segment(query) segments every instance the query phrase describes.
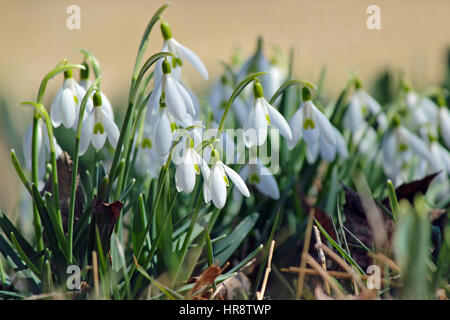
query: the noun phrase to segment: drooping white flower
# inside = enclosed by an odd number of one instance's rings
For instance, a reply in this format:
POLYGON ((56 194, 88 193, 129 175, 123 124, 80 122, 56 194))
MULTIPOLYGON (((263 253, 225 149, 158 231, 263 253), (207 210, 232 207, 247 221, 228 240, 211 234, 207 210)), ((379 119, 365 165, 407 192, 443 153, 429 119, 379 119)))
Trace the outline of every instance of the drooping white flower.
POLYGON ((335 138, 336 144, 334 145, 331 144, 321 135, 318 142, 314 144, 307 144, 307 150, 306 157, 307 161, 311 164, 315 162, 320 152, 321 157, 328 162, 332 162, 335 158, 337 152, 343 159, 348 158, 348 151, 346 142, 344 138, 340 132, 333 125, 332 127, 335 134, 335 138))
POLYGON ((236 187, 244 196, 249 197, 250 195, 249 191, 245 183, 239 175, 234 170, 222 163, 219 158, 218 152, 216 150, 212 150, 211 157, 213 162, 207 182, 204 186, 204 199, 206 203, 210 203, 211 199, 215 206, 220 209, 224 207, 226 202, 227 194, 227 188, 229 185, 229 178, 232 180, 236 187))
POLYGON ((55 128, 60 126, 62 124, 67 128, 76 128, 79 109, 82 100, 85 94, 85 90, 73 79, 71 69, 64 72, 64 78, 63 86, 59 89, 52 102, 51 107, 51 112, 50 112, 52 123, 55 128))
POLYGON ((382 111, 380 104, 362 88, 360 83, 357 79, 355 82, 356 90, 350 100, 349 106, 344 116, 343 120, 344 126, 354 132, 361 128, 365 122, 365 117, 369 114, 373 115, 377 115, 376 119, 378 124, 383 130, 386 129, 388 125, 386 115, 382 111))
POLYGON ((193 121, 192 116, 196 114, 196 111, 192 99, 188 92, 180 82, 172 76, 170 62, 166 59, 163 60, 161 67, 163 74, 160 81, 155 82, 155 86, 149 98, 148 107, 149 110, 156 110, 161 98, 163 98, 168 111, 174 119, 187 126, 192 125, 193 121))
MULTIPOLYGON (((224 74, 220 80, 215 83, 212 89, 211 94, 209 100, 215 121, 219 122, 221 119, 227 103, 232 94, 233 90, 229 83, 229 81, 224 74)), ((237 119, 242 125, 247 115, 247 107, 240 97, 236 97, 231 106, 232 107, 237 119)))
POLYGON ((426 144, 423 140, 412 133, 407 129, 400 125, 400 120, 396 117, 394 120, 394 128, 386 133, 383 138, 381 146, 383 155, 383 167, 386 174, 394 180, 401 175, 404 165, 408 163, 414 155, 416 155, 422 158, 429 163, 433 161, 430 155, 430 151, 426 144))
POLYGON ((336 146, 336 135, 330 122, 317 108, 312 101, 310 92, 308 88, 304 87, 302 89, 302 103, 300 107, 293 116, 289 124, 292 131, 292 138, 286 142, 289 149, 293 149, 302 136, 308 145, 313 145, 320 142, 321 136, 325 142, 323 145, 327 144, 331 146, 336 146))
POLYGON ((440 133, 444 142, 446 146, 446 147, 450 149, 450 114, 448 109, 445 105, 441 105, 439 109, 439 123, 440 133))
MULTIPOLYGON (((163 49, 160 51, 165 52, 173 53, 174 57, 167 57, 173 68, 173 75, 175 79, 180 80, 181 78, 181 68, 185 59, 199 72, 199 73, 206 81, 209 78, 207 70, 205 66, 199 57, 192 51, 186 47, 181 44, 173 38, 171 29, 167 23, 163 21, 161 24, 161 30, 164 40, 163 49)), ((154 75, 154 82, 155 84, 160 81, 163 75, 161 71, 162 59, 160 59, 156 64, 154 75)))
POLYGON ((93 97, 94 108, 84 116, 81 132, 79 150, 79 154, 83 155, 86 151, 91 143, 97 151, 101 149, 106 141, 107 137, 113 148, 116 148, 120 133, 114 121, 109 116, 107 110, 103 106, 101 95, 97 91, 93 97))
POLYGON ((259 81, 255 81, 254 86, 254 92, 255 102, 245 121, 243 131, 244 129, 244 141, 247 147, 258 146, 263 145, 267 138, 268 125, 272 125, 280 131, 280 134, 288 140, 292 140, 292 133, 288 123, 281 114, 281 113, 268 103, 264 97, 263 93, 263 89, 259 81))
POLYGON ((409 127, 413 130, 422 130, 426 135, 430 129, 436 134, 438 111, 438 107, 432 100, 425 96, 421 96, 417 93, 411 90, 408 90, 405 99, 406 105, 411 116, 409 127))
MULTIPOLYGON (((261 163, 260 159, 256 158, 252 158, 241 170, 239 174, 244 181, 249 181, 249 183, 255 186, 258 191, 267 196, 273 199, 278 200, 280 196, 279 188, 276 180, 269 169, 261 163)), ((236 201, 240 199, 241 194, 237 189, 233 189, 233 197, 236 201)))
POLYGON ((185 191, 183 192, 190 193, 194 189, 196 180, 196 175, 200 173, 200 169, 201 170, 205 179, 205 184, 210 174, 210 170, 206 163, 199 154, 195 151, 193 139, 189 137, 186 141, 190 146, 186 146, 185 150, 180 162, 176 166, 175 178, 176 186, 178 192, 185 191))
POLYGON ((149 174, 152 178, 156 179, 158 176, 161 169, 167 158, 167 156, 161 157, 154 147, 150 138, 145 135, 142 140, 138 147, 135 166, 136 171, 140 174, 149 174))
MULTIPOLYGON (((80 70, 80 78, 79 85, 87 92, 91 85, 92 85, 92 81, 89 78, 89 67, 87 63, 83 63, 85 69, 80 70)), ((102 106, 105 110, 111 120, 114 120, 114 115, 113 111, 112 106, 109 99, 107 98, 106 94, 104 94, 102 90, 100 93, 102 101, 102 106)), ((90 111, 91 110, 93 106, 93 102, 89 99, 87 107, 86 105, 86 110, 90 111)), ((93 92, 92 95, 94 94, 93 92)))
POLYGON ((430 144, 429 148, 430 152, 430 160, 427 172, 430 174, 435 173, 441 171, 441 172, 436 178, 440 181, 445 181, 450 173, 450 153, 434 139, 433 139, 430 144))
MULTIPOLYGON (((38 155, 38 177, 41 182, 44 178, 46 170, 46 164, 50 157, 50 142, 47 131, 44 127, 43 121, 39 118, 37 126, 36 144, 36 148, 38 155)), ((32 149, 33 129, 33 125, 30 125, 24 137, 22 146, 27 168, 29 170, 31 170, 32 164, 32 149)), ((54 137, 55 153, 57 159, 62 153, 62 149, 57 143, 54 137)))

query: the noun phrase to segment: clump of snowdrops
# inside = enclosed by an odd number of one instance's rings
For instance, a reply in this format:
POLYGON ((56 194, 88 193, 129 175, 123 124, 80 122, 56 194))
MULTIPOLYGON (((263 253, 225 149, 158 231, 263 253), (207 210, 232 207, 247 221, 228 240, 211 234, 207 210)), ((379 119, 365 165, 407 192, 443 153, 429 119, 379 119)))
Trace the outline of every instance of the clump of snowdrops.
MULTIPOLYGON (((230 64, 223 63, 224 73, 210 86, 207 68, 197 54, 187 47, 161 15, 168 8, 165 4, 153 16, 141 41, 131 81, 126 112, 121 122, 115 116, 113 106, 101 88, 103 80, 99 62, 92 53, 81 49, 82 61, 77 65, 62 59, 42 80, 36 100, 22 103, 33 108, 30 126, 23 139, 24 166, 12 150, 12 162, 25 188, 24 198, 31 202, 26 220, 20 222, 33 226, 29 233, 14 225, 3 212, 0 217, 0 297, 21 299, 29 297, 124 299, 179 299, 205 296, 192 290, 194 285, 190 279, 208 268, 222 268, 202 290, 208 290, 237 275, 245 266, 254 265, 251 287, 242 288, 245 298, 255 298, 261 282, 271 240, 277 239, 273 265, 292 254, 294 264, 300 263, 302 242, 312 236, 306 226, 313 222, 309 208, 320 208, 331 222, 337 236, 333 239, 317 218, 314 223, 320 227, 323 242, 330 245, 363 279, 368 271, 357 262, 347 238, 357 236, 344 228, 345 221, 351 221, 351 212, 343 211, 344 186, 355 187, 363 201, 389 197, 390 209, 386 210, 396 227, 391 246, 374 244, 368 249, 361 240, 358 247, 370 253, 380 252, 391 258, 406 289, 397 291, 397 286, 386 284, 376 297, 429 298, 439 289, 448 290, 449 224, 438 230, 428 219, 430 210, 449 207, 450 121, 445 87, 431 87, 424 93, 417 92, 402 78, 393 99, 379 103, 355 75, 351 75, 337 101, 329 101, 323 93, 324 71, 317 84, 294 78, 292 54, 286 66, 278 50, 273 59, 267 58, 261 37, 254 53, 244 62, 237 55, 230 64), (427 196, 417 194, 411 203, 396 198, 395 186, 439 172, 427 196), (186 83, 183 74, 186 67, 195 69, 210 89, 208 95, 199 99, 186 83), (159 26, 164 40, 161 51, 144 59, 155 26, 159 26), (48 81, 62 81, 49 107, 43 104, 48 81), (80 271, 79 279, 72 277, 77 267, 80 271), (58 133, 64 133, 61 145, 58 133)), ((277 277, 286 298, 294 298, 300 281, 277 270, 277 277)), ((359 293, 351 281, 340 280, 343 293, 359 293)), ((314 288, 306 286, 302 290, 312 293, 314 288)), ((271 296, 277 296, 276 289, 269 290, 271 296)), ((372 229, 374 239, 378 231, 372 229)))

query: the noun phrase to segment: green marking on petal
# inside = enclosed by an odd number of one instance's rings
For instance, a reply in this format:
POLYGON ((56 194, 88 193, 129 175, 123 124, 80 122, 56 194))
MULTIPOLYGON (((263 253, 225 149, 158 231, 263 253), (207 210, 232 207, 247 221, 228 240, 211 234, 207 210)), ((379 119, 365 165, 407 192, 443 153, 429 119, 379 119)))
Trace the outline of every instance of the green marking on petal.
POLYGON ((400 152, 404 152, 408 150, 409 148, 405 143, 401 143, 400 145, 399 143, 398 150, 400 152))
POLYGON ((201 173, 200 172, 199 168, 197 164, 194 164, 194 168, 195 168, 197 174, 201 173))
POLYGON ((269 125, 270 125, 270 118, 268 114, 266 114, 266 119, 269 125))
POLYGON ((152 147, 152 143, 150 139, 148 138, 144 138, 142 141, 141 146, 144 150, 146 148, 151 149, 152 147))
POLYGON ((368 114, 368 110, 369 111, 367 107, 368 106, 363 105, 361 109, 363 115, 365 118, 368 114))
POLYGON ((94 134, 104 134, 104 130, 105 131, 103 126, 102 123, 98 123, 96 124, 95 125, 93 131, 94 134))
POLYGON ((229 182, 227 177, 224 175, 223 177, 227 187, 228 185, 229 187, 229 182))
POLYGON ((76 95, 73 96, 73 97, 76 104, 78 105, 78 99, 76 95))
POLYGON ((261 182, 259 181, 261 181, 259 176, 255 173, 256 174, 252 174, 250 177, 250 183, 253 184, 257 184, 261 182))
POLYGON ((173 122, 170 124, 172 133, 177 129, 177 127, 176 123, 173 122))
POLYGON ((308 118, 304 120, 303 124, 303 128, 304 130, 308 130, 309 127, 311 130, 315 129, 315 125, 314 121, 310 118, 308 118))

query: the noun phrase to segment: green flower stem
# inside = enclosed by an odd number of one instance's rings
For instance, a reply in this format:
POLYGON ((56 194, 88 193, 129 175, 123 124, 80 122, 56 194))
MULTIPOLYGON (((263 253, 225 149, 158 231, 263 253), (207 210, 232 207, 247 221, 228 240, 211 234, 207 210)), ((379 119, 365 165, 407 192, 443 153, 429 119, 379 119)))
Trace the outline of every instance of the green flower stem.
POLYGON ((200 210, 202 187, 199 185, 196 196, 194 212, 191 219, 190 224, 187 231, 186 236, 184 240, 183 245, 181 249, 181 254, 179 263, 173 278, 172 280, 171 287, 173 288, 174 286, 177 282, 181 268, 183 264, 191 238, 195 225, 197 221, 200 210))
POLYGON ((388 192, 391 209, 394 219, 394 221, 398 221, 399 215, 399 205, 395 191, 394 185, 390 179, 389 178, 387 182, 388 188, 388 192))
POLYGON ((11 154, 11 160, 16 171, 16 172, 24 185, 32 197, 32 191, 31 186, 24 173, 22 168, 21 167, 16 155, 14 149, 11 149, 10 156, 11 154))
POLYGON ((249 84, 257 77, 265 74, 268 72, 259 72, 253 74, 249 76, 237 85, 228 101, 221 119, 219 124, 218 131, 216 138, 220 137, 224 129, 226 117, 232 104, 239 94, 243 91, 245 87, 249 84))
POLYGON ((293 85, 310 87, 309 88, 315 91, 316 87, 316 86, 309 81, 307 80, 302 80, 292 79, 294 80, 289 80, 283 83, 275 93, 269 101, 269 104, 273 104, 280 95, 288 88, 293 85))
MULTIPOLYGON (((40 85, 37 97, 37 103, 40 104, 42 103, 44 95, 48 81, 60 73, 65 71, 71 69, 77 68, 84 69, 84 66, 75 64, 68 64, 66 59, 64 59, 52 70, 44 77, 40 85)), ((33 116, 32 139, 32 183, 38 186, 38 160, 37 139, 37 135, 40 117, 39 113, 36 109, 33 116)), ((44 244, 43 242, 41 222, 37 208, 35 203, 33 201, 33 219, 37 245, 38 250, 41 251, 44 249, 44 244)), ((59 202, 57 206, 59 212, 59 202)), ((43 264, 43 258, 42 261, 43 264)))
POLYGON ((31 102, 24 102, 20 105, 29 105, 33 106, 37 110, 38 110, 43 117, 46 125, 49 138, 50 147, 50 151, 52 170, 52 177, 53 195, 55 208, 57 212, 57 219, 59 225, 62 231, 63 229, 60 206, 59 205, 59 195, 58 182, 57 167, 55 147, 53 130, 50 118, 48 113, 43 105, 39 103, 31 102))
POLYGON ((84 114, 87 102, 88 102, 94 89, 98 87, 101 77, 99 76, 92 84, 87 91, 81 103, 79 112, 76 137, 75 142, 75 151, 74 155, 72 173, 71 186, 70 199, 68 219, 68 227, 67 252, 69 261, 69 265, 73 263, 73 236, 74 214, 75 207, 76 189, 76 184, 78 172, 79 156, 79 147, 81 136, 81 132, 84 114))
MULTIPOLYGON (((135 105, 134 100, 140 84, 145 74, 150 67, 161 58, 173 55, 169 53, 162 52, 154 55, 149 58, 144 65, 141 70, 134 84, 132 84, 133 88, 130 92, 129 102, 124 121, 122 125, 121 131, 115 152, 113 160, 110 171, 110 178, 111 182, 110 186, 112 185, 116 177, 117 172, 117 168, 120 158, 122 151, 122 146, 126 151, 129 143, 125 139, 128 133, 128 129, 130 121, 133 121, 132 116, 134 112, 135 105), (124 141, 126 142, 124 146, 124 141)), ((129 165, 126 162, 125 166, 129 165)), ((120 173, 123 174, 124 170, 120 173)))

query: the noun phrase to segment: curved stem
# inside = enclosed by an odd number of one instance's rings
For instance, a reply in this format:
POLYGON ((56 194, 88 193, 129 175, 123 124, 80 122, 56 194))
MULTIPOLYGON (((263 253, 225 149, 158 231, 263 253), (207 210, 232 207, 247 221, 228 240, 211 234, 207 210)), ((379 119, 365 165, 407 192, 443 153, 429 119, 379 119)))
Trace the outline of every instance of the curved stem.
POLYGON ((216 138, 218 138, 222 133, 224 129, 225 121, 230 108, 232 104, 237 97, 244 89, 251 82, 258 76, 266 74, 268 72, 259 72, 253 74, 249 76, 237 85, 228 101, 221 119, 218 128, 218 132, 216 138))
POLYGON ((87 91, 81 103, 79 113, 75 143, 75 150, 73 162, 72 174, 71 183, 70 200, 68 218, 68 234, 67 249, 69 264, 73 264, 73 257, 72 253, 73 249, 73 232, 74 218, 75 204, 77 184, 78 167, 79 159, 79 147, 81 135, 81 131, 84 114, 87 102, 90 98, 93 91, 97 87, 100 82, 101 77, 99 76, 92 84, 87 91))
POLYGON ((314 90, 316 89, 315 85, 313 84, 307 80, 302 80, 292 79, 294 80, 289 80, 283 83, 275 93, 269 101, 269 104, 273 104, 275 102, 279 95, 280 95, 289 87, 293 85, 304 86, 306 86, 314 90))

